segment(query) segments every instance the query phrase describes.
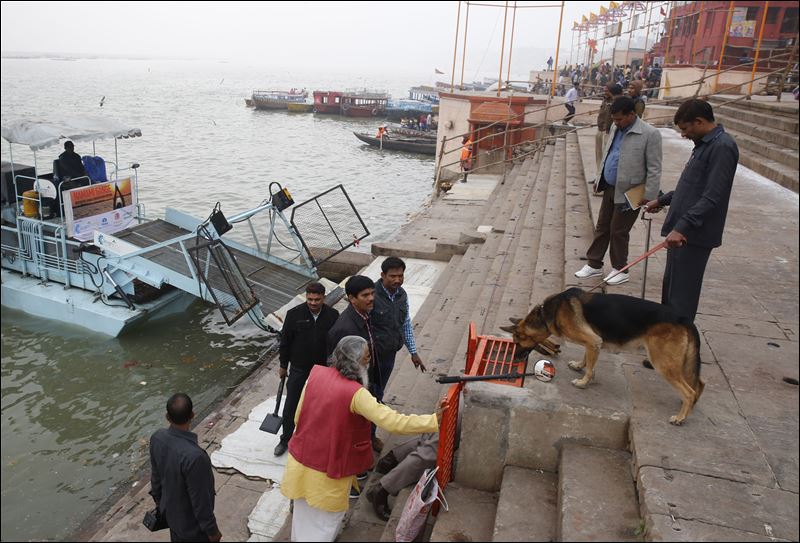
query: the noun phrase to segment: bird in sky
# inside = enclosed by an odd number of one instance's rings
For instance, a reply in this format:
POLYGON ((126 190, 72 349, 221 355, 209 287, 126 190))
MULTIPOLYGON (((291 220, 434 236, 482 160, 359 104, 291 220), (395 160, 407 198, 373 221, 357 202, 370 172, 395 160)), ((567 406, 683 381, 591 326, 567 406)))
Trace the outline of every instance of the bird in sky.
POLYGON ((99 106, 102 107, 103 107, 105 98, 105 96, 103 96, 100 101, 99 106))

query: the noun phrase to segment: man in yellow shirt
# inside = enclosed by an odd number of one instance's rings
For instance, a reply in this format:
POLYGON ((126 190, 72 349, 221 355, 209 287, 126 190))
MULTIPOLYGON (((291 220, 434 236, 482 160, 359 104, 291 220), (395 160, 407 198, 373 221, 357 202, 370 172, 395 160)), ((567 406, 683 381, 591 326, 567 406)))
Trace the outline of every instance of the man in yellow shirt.
POLYGON ((295 417, 296 430, 289 444, 289 456, 280 491, 288 498, 294 500, 292 527, 292 541, 333 541, 338 533, 340 523, 349 506, 349 489, 357 484, 356 475, 370 468, 373 462, 370 422, 390 432, 409 435, 426 432, 437 432, 444 404, 441 400, 434 415, 403 415, 378 402, 365 387, 370 354, 367 341, 358 336, 346 336, 336 345, 330 360, 331 367, 314 366, 302 394, 295 417), (311 399, 305 403, 306 395, 311 399))

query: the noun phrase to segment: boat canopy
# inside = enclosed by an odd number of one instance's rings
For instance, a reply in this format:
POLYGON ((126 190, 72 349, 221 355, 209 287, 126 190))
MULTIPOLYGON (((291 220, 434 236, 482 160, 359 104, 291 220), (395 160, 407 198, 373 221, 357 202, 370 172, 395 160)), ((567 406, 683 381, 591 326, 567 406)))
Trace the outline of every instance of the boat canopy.
POLYGON ((96 116, 70 116, 55 120, 23 119, 2 124, 2 138, 12 143, 28 145, 34 152, 58 144, 61 139, 67 139, 75 141, 93 141, 105 139, 138 137, 142 135, 140 128, 133 128, 114 119, 96 116))

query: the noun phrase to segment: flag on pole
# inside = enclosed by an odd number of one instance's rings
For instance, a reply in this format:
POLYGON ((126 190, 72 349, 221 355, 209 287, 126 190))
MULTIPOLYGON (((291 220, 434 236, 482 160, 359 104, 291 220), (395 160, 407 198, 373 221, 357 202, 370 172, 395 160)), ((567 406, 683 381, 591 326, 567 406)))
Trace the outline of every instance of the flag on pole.
POLYGON ((444 75, 444 72, 440 70, 437 68, 435 68, 435 74, 444 75))
POLYGON ((617 3, 613 1, 611 1, 609 7, 609 9, 616 9, 619 7, 617 3))
POLYGON ((583 16, 582 17, 582 25, 588 24, 587 23, 588 21, 585 15, 583 16))
POLYGON ((660 8, 660 15, 665 16, 667 15, 666 11, 664 9, 662 5, 660 8))

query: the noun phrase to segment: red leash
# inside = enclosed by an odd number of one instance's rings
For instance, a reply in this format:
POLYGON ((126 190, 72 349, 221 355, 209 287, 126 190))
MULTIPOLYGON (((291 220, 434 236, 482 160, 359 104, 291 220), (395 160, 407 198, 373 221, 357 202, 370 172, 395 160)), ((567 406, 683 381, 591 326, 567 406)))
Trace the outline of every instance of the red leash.
POLYGON ((629 269, 652 255, 659 250, 667 246, 666 239, 650 250, 640 256, 620 270, 613 274, 605 278, 598 284, 587 291, 590 292, 598 288, 611 279, 621 273, 623 273, 629 269))

